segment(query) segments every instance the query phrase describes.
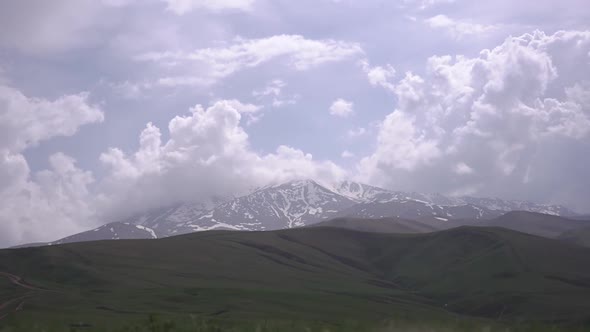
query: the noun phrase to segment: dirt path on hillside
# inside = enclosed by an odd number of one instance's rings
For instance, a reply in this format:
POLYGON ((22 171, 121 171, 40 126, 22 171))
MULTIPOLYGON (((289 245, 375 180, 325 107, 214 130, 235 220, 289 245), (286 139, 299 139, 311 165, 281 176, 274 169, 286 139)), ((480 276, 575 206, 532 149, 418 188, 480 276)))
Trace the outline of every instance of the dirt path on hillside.
POLYGON ((16 286, 27 290, 28 291, 25 295, 15 298, 10 299, 5 301, 0 299, 0 307, 0 321, 7 317, 9 314, 17 312, 22 310, 24 306, 27 299, 35 295, 35 292, 40 291, 45 291, 45 290, 34 286, 29 284, 20 277, 16 275, 10 273, 4 272, 0 272, 0 277, 4 277, 8 279, 12 284, 16 286))

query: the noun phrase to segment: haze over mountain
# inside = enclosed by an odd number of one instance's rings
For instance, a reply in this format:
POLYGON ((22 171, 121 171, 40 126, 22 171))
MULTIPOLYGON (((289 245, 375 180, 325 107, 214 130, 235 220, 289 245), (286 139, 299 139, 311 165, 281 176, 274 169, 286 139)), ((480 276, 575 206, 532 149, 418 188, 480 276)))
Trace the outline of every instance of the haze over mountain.
POLYGON ((497 199, 466 197, 446 197, 442 195, 397 192, 347 180, 333 185, 323 185, 313 180, 296 180, 280 184, 264 186, 242 197, 210 200, 206 203, 186 203, 145 213, 110 225, 116 225, 117 231, 110 231, 111 226, 103 226, 97 229, 81 233, 52 243, 63 243, 79 241, 144 238, 159 237, 166 237, 200 231, 215 230, 262 231, 286 229, 312 225, 338 217, 353 220, 392 218, 406 224, 416 222, 411 228, 389 225, 382 228, 399 228, 401 232, 406 232, 413 227, 421 232, 444 229, 464 225, 480 225, 498 226, 544 236, 554 237, 567 230, 581 227, 584 223, 541 214, 537 210, 556 216, 572 216, 573 212, 562 206, 537 204, 528 202, 515 202, 497 199), (513 208, 526 209, 531 213, 519 213, 502 216, 513 208), (440 205, 435 202, 443 202, 450 205, 440 205), (143 228, 140 232, 133 225, 143 228))

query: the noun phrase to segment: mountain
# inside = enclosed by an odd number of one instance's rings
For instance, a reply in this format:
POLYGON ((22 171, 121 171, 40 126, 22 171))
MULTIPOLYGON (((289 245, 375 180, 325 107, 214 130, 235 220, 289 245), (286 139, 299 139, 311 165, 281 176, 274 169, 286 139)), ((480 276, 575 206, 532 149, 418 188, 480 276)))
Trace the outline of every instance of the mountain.
POLYGON ((116 222, 114 223, 110 223, 89 231, 70 236, 54 242, 51 242, 50 245, 56 245, 68 243, 83 242, 102 240, 138 239, 156 239, 158 238, 155 232, 151 229, 140 225, 136 225, 127 223, 116 222))
POLYGON ((514 211, 505 214, 500 217, 485 222, 481 224, 482 226, 495 227, 501 227, 525 233, 541 236, 553 238, 557 237, 567 231, 584 228, 590 226, 590 221, 574 220, 556 216, 525 211, 514 211))
POLYGON ((457 198, 457 203, 477 205, 492 210, 508 212, 511 211, 525 211, 551 215, 570 217, 576 215, 576 213, 570 209, 560 205, 542 204, 524 201, 513 200, 513 201, 494 198, 479 198, 466 196, 457 198))
POLYGON ((507 200, 496 198, 482 198, 467 196, 454 197, 438 194, 407 192, 388 190, 356 182, 348 181, 343 181, 333 186, 334 191, 355 200, 359 202, 388 201, 398 201, 409 200, 442 206, 475 206, 494 211, 500 212, 519 211, 526 211, 552 215, 565 216, 576 216, 575 212, 563 206, 559 205, 542 204, 524 201, 512 200, 507 200))
MULTIPOLYGON (((201 231, 216 230, 232 230, 255 231, 273 230, 305 226, 339 217, 370 219, 392 218, 416 220, 438 229, 444 229, 479 221, 489 220, 500 216, 513 206, 532 210, 547 211, 553 214, 569 212, 557 206, 548 206, 531 203, 506 201, 494 199, 481 199, 468 197, 456 198, 435 194, 425 194, 398 192, 350 181, 345 181, 332 185, 323 185, 311 180, 298 180, 275 185, 271 185, 257 189, 246 195, 234 198, 214 198, 205 202, 185 203, 154 210, 123 220, 122 224, 133 224, 145 227, 154 231, 157 237, 165 237, 201 231)), ((111 239, 113 235, 108 232, 93 233, 95 240, 101 239, 98 235, 104 235, 104 239, 111 239)), ((117 232, 119 238, 126 238, 125 232, 117 232)), ((76 236, 72 237, 86 239, 87 235, 76 236)))
POLYGON ((120 222, 115 222, 104 225, 92 230, 69 236, 53 242, 43 243, 34 243, 22 245, 13 248, 20 248, 46 246, 57 245, 69 243, 85 242, 107 240, 136 239, 157 239, 158 237, 154 230, 144 226, 120 222))
MULTIPOLYGON (((105 330, 107 321, 110 331, 146 319, 150 313, 160 314, 163 319, 192 319, 211 318, 228 322, 279 320, 290 322, 316 320, 337 324, 347 321, 376 322, 402 319, 423 322, 466 321, 474 317, 483 318, 483 324, 521 324, 525 322, 565 324, 588 324, 590 318, 590 249, 558 241, 497 228, 464 227, 428 234, 396 234, 368 233, 328 227, 309 227, 296 229, 266 232, 203 232, 155 240, 90 242, 35 248, 0 250, 0 271, 29 287, 20 289, 0 278, 0 294, 24 301, 23 311, 10 317, 15 325, 35 324, 37 331, 46 321, 57 327, 79 322, 94 326, 96 331, 105 330)), ((463 327, 465 331, 484 331, 463 327)), ((353 327, 350 331, 368 330, 353 327)))
MULTIPOLYGON (((220 197, 215 197, 206 201, 190 203, 177 204, 173 206, 153 210, 146 213, 137 215, 123 221, 124 223, 137 224, 154 230, 159 237, 163 237, 191 232, 192 230, 184 226, 197 219, 212 209, 221 204, 231 200, 230 198, 220 197)), ((210 229, 220 228, 222 227, 213 227, 210 229)))
POLYGON ((433 217, 445 222, 451 219, 490 219, 501 215, 503 212, 491 210, 473 205, 447 206, 438 205, 423 201, 414 200, 407 198, 402 199, 395 197, 387 199, 380 199, 375 201, 362 203, 357 204, 345 210, 340 211, 339 216, 346 217, 352 217, 368 219, 383 218, 389 218, 391 217, 409 219, 418 219, 428 217, 433 217))
POLYGON ((580 228, 567 231, 556 237, 561 240, 581 246, 590 247, 590 222, 588 222, 589 227, 580 228))
POLYGON ((432 216, 444 219, 490 219, 500 216, 506 212, 515 211, 526 211, 561 216, 576 216, 575 212, 562 206, 542 204, 523 201, 512 201, 495 198, 480 198, 467 196, 459 197, 451 197, 438 194, 430 194, 393 191, 356 182, 344 181, 332 186, 332 190, 361 204, 340 213, 339 215, 363 218, 376 218, 393 217, 413 219, 418 219, 432 216))
POLYGON ((330 220, 321 222, 310 226, 311 227, 331 227, 348 229, 362 232, 383 233, 393 233, 401 234, 424 233, 432 232, 440 230, 433 226, 413 220, 397 218, 367 219, 352 218, 337 218, 330 220))
POLYGON ((333 191, 352 200, 356 202, 369 202, 378 200, 383 199, 391 199, 393 192, 381 188, 368 185, 356 182, 348 181, 343 181, 331 186, 326 186, 333 191))
POLYGON ((277 185, 269 186, 259 189, 250 194, 220 205, 203 215, 182 225, 184 229, 196 231, 221 228, 239 230, 272 230, 299 227, 316 223, 334 217, 341 211, 355 204, 352 199, 338 194, 311 180, 298 180, 277 185))
POLYGON ((515 211, 526 211, 559 216, 576 216, 575 212, 563 206, 559 205, 543 204, 525 201, 511 200, 507 200, 496 198, 485 198, 466 196, 454 197, 446 196, 439 194, 409 193, 404 193, 398 192, 398 195, 404 195, 409 199, 424 201, 437 205, 450 206, 473 205, 488 209, 488 210, 504 212, 515 211))

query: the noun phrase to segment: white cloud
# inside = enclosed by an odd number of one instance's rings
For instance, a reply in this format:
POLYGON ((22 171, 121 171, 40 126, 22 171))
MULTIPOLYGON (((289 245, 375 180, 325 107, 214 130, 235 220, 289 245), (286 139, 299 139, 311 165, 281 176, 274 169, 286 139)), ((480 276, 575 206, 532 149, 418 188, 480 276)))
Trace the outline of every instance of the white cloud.
POLYGON ((577 157, 589 149, 590 120, 589 85, 583 80, 590 76, 590 32, 558 32, 550 36, 538 31, 532 34, 509 38, 499 46, 491 50, 484 50, 476 58, 441 56, 428 59, 425 77, 409 73, 396 85, 397 109, 385 118, 379 130, 378 145, 373 154, 363 159, 360 166, 366 180, 379 184, 387 184, 400 189, 448 192, 469 192, 481 195, 508 196, 554 201, 582 202, 589 192, 579 186, 579 181, 586 176, 580 173, 564 175, 577 157))
POLYGON ((426 138, 424 134, 420 133, 416 127, 415 122, 415 118, 410 115, 403 112, 397 111, 387 116, 380 128, 378 139, 378 148, 374 155, 370 158, 363 160, 363 163, 368 164, 374 167, 388 166, 393 168, 405 170, 412 170, 419 165, 432 163, 441 153, 436 140, 426 138))
POLYGON ((366 128, 362 127, 360 127, 355 129, 351 129, 347 132, 347 136, 350 138, 356 138, 365 135, 367 132, 366 128))
POLYGON ((100 159, 110 169, 109 175, 101 184, 102 201, 100 211, 104 211, 104 218, 115 219, 140 211, 181 201, 192 201, 209 198, 215 195, 229 195, 241 193, 250 188, 273 182, 303 177, 333 180, 344 177, 345 173, 341 168, 329 161, 315 161, 311 155, 287 146, 279 146, 275 153, 260 155, 250 149, 248 135, 240 124, 244 114, 254 110, 253 106, 231 101, 221 100, 206 108, 198 105, 191 109, 190 114, 185 116, 178 116, 171 120, 168 127, 169 140, 163 143, 159 128, 149 124, 140 136, 140 147, 134 154, 128 155, 115 147, 101 155, 100 159))
POLYGON ((346 150, 342 152, 341 157, 346 159, 349 158, 353 158, 355 156, 354 153, 351 152, 347 150, 346 150))
POLYGON ((434 6, 442 4, 448 4, 453 3, 456 1, 454 0, 403 0, 404 4, 413 6, 418 9, 423 10, 428 9, 434 6))
POLYGON ((336 116, 345 118, 353 114, 354 112, 354 105, 352 102, 344 100, 345 99, 338 99, 334 101, 330 107, 330 114, 336 116))
POLYGON ((159 84, 168 86, 185 85, 203 85, 212 84, 221 79, 248 68, 256 67, 274 60, 286 61, 287 65, 295 70, 302 71, 324 64, 353 58, 363 53, 362 48, 358 44, 335 40, 317 40, 307 39, 298 35, 278 35, 260 39, 250 39, 236 38, 230 43, 218 47, 198 49, 192 52, 154 52, 142 54, 135 57, 137 61, 153 62, 170 71, 170 75, 160 78, 159 84))
POLYGON ((26 97, 19 90, 6 86, 0 86, 0 149, 19 152, 42 141, 57 136, 73 136, 80 126, 85 124, 103 121, 104 117, 102 111, 88 104, 87 93, 63 96, 54 101, 26 97))
POLYGON ((436 15, 425 20, 426 24, 428 24, 431 28, 436 29, 442 29, 448 32, 452 37, 456 39, 460 39, 466 36, 471 35, 475 35, 480 36, 487 33, 491 32, 497 29, 497 27, 493 25, 487 25, 474 23, 466 21, 452 19, 445 15, 436 15))
POLYGON ((271 98, 271 105, 276 108, 288 105, 293 105, 297 103, 299 96, 295 95, 285 96, 283 94, 283 90, 287 85, 285 82, 279 79, 275 79, 268 83, 265 88, 259 91, 253 91, 253 96, 260 100, 271 98))
POLYGON ((178 15, 182 15, 194 10, 203 9, 212 11, 233 10, 249 11, 256 0, 161 0, 167 3, 167 9, 178 15))
POLYGON ((384 66, 379 66, 371 67, 367 60, 360 61, 360 63, 363 70, 367 75, 370 84, 374 86, 379 86, 389 91, 393 91, 396 85, 390 81, 395 77, 396 71, 392 65, 388 64, 384 66))
POLYGON ((26 149, 57 136, 73 136, 80 126, 103 121, 104 115, 100 109, 88 103, 87 94, 67 95, 52 101, 44 99, 26 97, 19 90, 6 86, 0 86, 0 202, 0 244, 10 245, 26 241, 50 240, 60 236, 65 236, 87 225, 93 212, 91 200, 88 194, 88 187, 93 181, 92 174, 77 169, 73 159, 60 153, 50 156, 50 169, 32 175, 23 153, 26 149))
POLYGON ((461 162, 457 163, 454 168, 455 173, 459 174, 460 175, 468 175, 474 173, 474 171, 470 166, 465 163, 461 162))

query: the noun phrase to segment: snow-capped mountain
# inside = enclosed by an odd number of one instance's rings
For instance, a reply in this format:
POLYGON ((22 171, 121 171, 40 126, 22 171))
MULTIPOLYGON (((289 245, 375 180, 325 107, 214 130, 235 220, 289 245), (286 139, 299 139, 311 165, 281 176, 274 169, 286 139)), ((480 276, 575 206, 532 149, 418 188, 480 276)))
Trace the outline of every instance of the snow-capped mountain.
POLYGON ((382 199, 386 199, 391 198, 392 191, 356 182, 348 181, 342 181, 330 187, 331 190, 356 202, 370 202, 382 199))
POLYGON ((527 211, 559 216, 576 216, 575 212, 561 205, 553 205, 514 200, 507 200, 496 198, 483 198, 467 196, 455 197, 439 194, 393 191, 356 182, 344 181, 333 186, 334 191, 359 202, 376 202, 411 201, 424 202, 429 204, 441 206, 456 207, 469 205, 486 209, 492 211, 508 212, 511 211, 527 211))
POLYGON ((565 217, 572 216, 576 216, 575 212, 563 206, 559 205, 540 204, 526 201, 512 201, 495 198, 458 197, 456 202, 476 205, 487 208, 491 210, 495 210, 507 212, 512 211, 525 211, 565 217))
POLYGON ((305 226, 334 217, 341 211, 356 204, 354 200, 334 192, 312 180, 298 180, 276 185, 268 186, 257 190, 250 194, 222 204, 195 219, 183 224, 178 232, 216 229, 251 230, 272 230, 305 226))
POLYGON ((438 205, 423 201, 408 199, 393 199, 389 200, 379 200, 368 202, 360 203, 340 212, 339 216, 344 217, 350 217, 370 219, 386 218, 423 219, 428 218, 443 221, 462 219, 479 220, 491 219, 500 216, 504 212, 491 210, 473 205, 469 204, 465 205, 449 206, 438 205))
POLYGON ((51 245, 57 245, 71 243, 107 240, 134 239, 157 239, 158 237, 152 229, 139 225, 130 224, 130 223, 115 222, 98 227, 98 228, 63 238, 59 240, 47 243, 41 243, 27 244, 18 247, 31 247, 51 245))
POLYGON ((259 188, 244 196, 226 199, 216 198, 204 203, 186 203, 155 210, 127 219, 120 223, 109 224, 92 231, 83 233, 55 242, 53 244, 105 239, 158 238, 200 231, 215 230, 228 230, 259 231, 301 227, 338 217, 373 218, 401 218, 419 220, 427 220, 438 223, 453 220, 485 220, 495 218, 509 211, 518 210, 565 216, 574 214, 564 207, 498 199, 466 197, 449 197, 438 194, 426 194, 392 191, 356 182, 346 181, 333 185, 323 185, 311 180, 298 180, 259 188))
POLYGON ((183 229, 183 226, 201 217, 219 205, 223 203, 231 200, 231 198, 215 197, 204 202, 200 202, 177 204, 173 206, 157 209, 127 219, 123 221, 124 223, 135 224, 147 227, 154 230, 159 237, 163 237, 191 232, 191 229, 183 229))
POLYGON ((158 237, 155 232, 151 229, 140 225, 136 225, 128 223, 114 222, 116 223, 110 223, 89 231, 81 233, 50 243, 52 245, 79 242, 83 242, 101 240, 137 239, 157 239, 158 237))

